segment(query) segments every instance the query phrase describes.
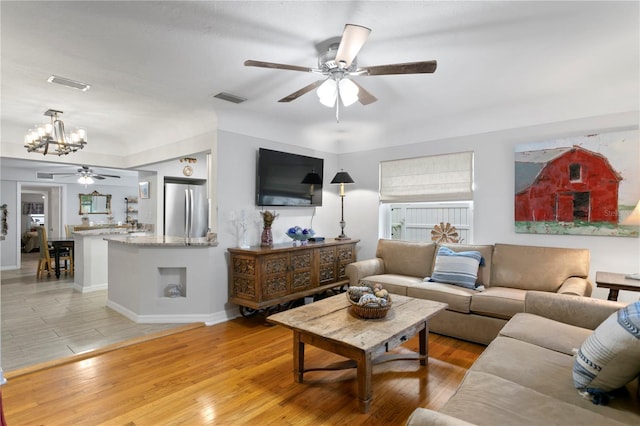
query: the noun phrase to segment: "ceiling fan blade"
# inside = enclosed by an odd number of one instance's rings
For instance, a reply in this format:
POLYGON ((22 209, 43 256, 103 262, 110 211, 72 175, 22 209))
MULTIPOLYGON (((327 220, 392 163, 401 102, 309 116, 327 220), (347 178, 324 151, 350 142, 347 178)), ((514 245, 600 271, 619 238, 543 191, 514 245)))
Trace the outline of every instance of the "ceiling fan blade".
POLYGON ((260 67, 274 69, 280 69, 298 71, 308 72, 312 72, 315 70, 311 68, 292 65, 267 62, 251 60, 246 60, 243 65, 247 66, 260 67))
POLYGON ((358 101, 363 105, 367 105, 377 101, 378 99, 354 80, 352 79, 350 80, 359 88, 358 95, 358 101))
POLYGON ((105 178, 104 176, 98 175, 95 175, 91 176, 87 176, 89 177, 101 180, 104 180, 105 178))
POLYGON ((325 80, 319 80, 315 82, 310 84, 295 92, 279 100, 278 102, 290 102, 320 86, 325 80))
POLYGON ((437 65, 437 61, 433 60, 431 61, 427 61, 403 63, 384 65, 367 67, 365 68, 359 69, 355 72, 362 71, 366 71, 361 75, 381 75, 404 74, 429 73, 435 72, 437 65))
POLYGON ((336 55, 335 60, 339 67, 344 68, 348 68, 366 41, 372 29, 363 26, 351 24, 346 24, 336 55))
POLYGON ((95 174, 94 177, 98 177, 99 176, 105 178, 103 177, 116 178, 120 178, 120 176, 116 175, 100 174, 95 174))
POLYGON ((49 173, 50 175, 65 176, 72 176, 77 174, 75 173, 49 173))

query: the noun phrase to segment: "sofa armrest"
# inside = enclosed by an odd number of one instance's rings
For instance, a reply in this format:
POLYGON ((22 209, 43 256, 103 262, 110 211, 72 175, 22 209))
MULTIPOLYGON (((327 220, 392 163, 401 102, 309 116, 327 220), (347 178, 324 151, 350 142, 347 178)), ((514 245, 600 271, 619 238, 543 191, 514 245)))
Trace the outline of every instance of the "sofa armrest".
POLYGON ((564 281, 560 288, 558 289, 557 293, 562 294, 566 294, 580 296, 590 297, 592 293, 593 287, 592 283, 588 279, 579 277, 570 277, 564 281))
POLYGON ((345 272, 350 281, 350 286, 357 286, 360 280, 366 277, 374 275, 379 275, 384 273, 384 261, 380 258, 374 258, 373 259, 369 259, 351 263, 346 266, 345 272))
POLYGON ((537 315, 572 325, 593 330, 609 316, 626 305, 624 303, 579 296, 536 291, 528 291, 525 296, 525 312, 537 315))
POLYGON ((406 423, 407 426, 427 425, 432 426, 473 426, 473 424, 457 418, 425 408, 417 408, 411 414, 406 423))

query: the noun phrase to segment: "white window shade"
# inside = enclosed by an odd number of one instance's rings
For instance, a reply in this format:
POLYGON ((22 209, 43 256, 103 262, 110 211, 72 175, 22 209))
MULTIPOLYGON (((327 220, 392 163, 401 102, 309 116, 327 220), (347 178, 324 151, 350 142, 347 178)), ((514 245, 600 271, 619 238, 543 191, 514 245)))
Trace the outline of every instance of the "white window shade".
POLYGON ((414 202, 437 201, 472 200, 473 170, 473 152, 457 153, 381 162, 380 167, 380 201, 385 202, 414 202))

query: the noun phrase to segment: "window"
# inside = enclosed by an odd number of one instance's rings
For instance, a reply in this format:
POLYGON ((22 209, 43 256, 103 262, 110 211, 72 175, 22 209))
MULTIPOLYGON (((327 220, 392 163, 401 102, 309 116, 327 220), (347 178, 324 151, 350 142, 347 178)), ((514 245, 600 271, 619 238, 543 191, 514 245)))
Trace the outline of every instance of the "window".
POLYGON ((458 153, 382 162, 380 166, 380 237, 412 241, 431 241, 431 231, 441 223, 449 223, 456 228, 460 243, 472 243, 473 205, 472 197, 473 179, 473 152, 458 153))
POLYGON ((572 182, 581 181, 582 171, 582 169, 581 164, 579 164, 573 163, 575 164, 570 164, 569 169, 569 180, 572 182))
POLYGON ((473 152, 467 152, 457 153, 380 162, 380 202, 413 202, 436 201, 467 200, 472 199, 473 170, 473 152))

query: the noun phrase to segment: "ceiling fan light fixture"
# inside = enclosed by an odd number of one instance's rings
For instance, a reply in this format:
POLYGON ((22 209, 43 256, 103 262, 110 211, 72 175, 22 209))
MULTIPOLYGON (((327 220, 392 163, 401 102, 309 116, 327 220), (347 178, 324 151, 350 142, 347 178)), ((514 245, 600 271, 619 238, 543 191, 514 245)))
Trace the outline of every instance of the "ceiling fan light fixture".
POLYGON ((336 103, 338 87, 336 81, 331 78, 327 78, 318 88, 316 92, 318 96, 320 103, 328 107, 333 107, 336 103))
POLYGON ((353 81, 349 79, 341 79, 338 85, 340 98, 344 106, 347 107, 358 101, 358 95, 359 89, 357 85, 353 81))
POLYGON ((78 183, 86 185, 93 184, 94 182, 94 180, 89 176, 82 176, 78 179, 78 183))

